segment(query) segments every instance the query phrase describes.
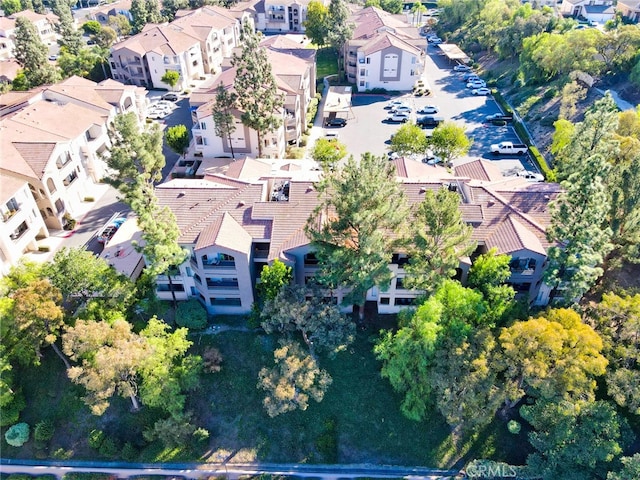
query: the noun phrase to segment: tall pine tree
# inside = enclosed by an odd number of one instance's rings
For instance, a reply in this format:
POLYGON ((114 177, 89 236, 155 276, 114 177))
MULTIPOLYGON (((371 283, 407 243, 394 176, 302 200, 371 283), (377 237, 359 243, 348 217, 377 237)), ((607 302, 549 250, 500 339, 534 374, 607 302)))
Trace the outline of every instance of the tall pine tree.
POLYGON ((55 68, 47 60, 48 50, 46 45, 41 41, 36 28, 32 22, 23 16, 16 18, 15 43, 14 53, 16 60, 22 67, 29 88, 45 84, 52 84, 59 80, 59 75, 55 68))
POLYGON ((265 49, 260 46, 261 33, 255 33, 249 23, 244 23, 242 33, 243 47, 240 55, 234 54, 232 58, 232 64, 236 69, 234 87, 238 97, 239 106, 242 111, 241 118, 243 124, 256 131, 258 139, 258 155, 262 157, 264 136, 280 127, 282 119, 279 113, 283 106, 283 98, 278 91, 275 78, 265 49))

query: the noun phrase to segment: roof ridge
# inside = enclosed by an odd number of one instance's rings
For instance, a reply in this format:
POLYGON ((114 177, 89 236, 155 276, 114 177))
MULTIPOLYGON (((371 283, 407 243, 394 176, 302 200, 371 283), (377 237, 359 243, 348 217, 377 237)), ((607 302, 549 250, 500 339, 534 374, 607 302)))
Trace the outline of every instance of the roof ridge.
POLYGON ((536 221, 527 214, 521 211, 514 206, 498 193, 488 188, 488 185, 479 185, 478 188, 482 188, 486 192, 491 195, 499 201, 511 211, 519 216, 523 218, 533 226, 542 232, 546 234, 546 229, 536 221))

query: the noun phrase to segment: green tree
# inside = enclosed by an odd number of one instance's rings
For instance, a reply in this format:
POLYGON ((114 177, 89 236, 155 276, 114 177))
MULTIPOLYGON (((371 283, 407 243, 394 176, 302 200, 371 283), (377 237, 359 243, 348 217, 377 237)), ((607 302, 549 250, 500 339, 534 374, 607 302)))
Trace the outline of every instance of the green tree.
POLYGON ((388 379, 395 391, 403 395, 401 406, 402 413, 410 419, 418 421, 424 418, 432 405, 433 399, 433 387, 431 374, 440 333, 442 327, 439 323, 443 308, 441 304, 434 299, 429 299, 417 309, 415 313, 409 319, 400 321, 398 332, 385 331, 374 348, 375 355, 383 364, 380 375, 388 379))
POLYGON ((62 50, 67 52, 73 56, 77 56, 83 47, 82 36, 81 32, 76 29, 74 19, 71 11, 70 4, 67 0, 52 0, 50 4, 53 13, 57 15, 59 20, 56 28, 61 37, 59 41, 62 50))
POLYGON ((640 478, 640 454, 636 454, 631 457, 622 457, 620 460, 623 465, 622 469, 617 472, 609 472, 607 475, 607 480, 632 480, 640 478))
POLYGON ((188 300, 179 303, 176 312, 176 324, 181 327, 185 327, 189 329, 198 330, 205 328, 207 324, 207 313, 200 301, 193 297, 188 300))
POLYGON ((243 124, 256 131, 258 139, 258 156, 262 156, 264 135, 277 129, 281 124, 281 119, 277 114, 283 106, 283 99, 279 92, 266 51, 260 44, 261 34, 253 32, 250 24, 244 23, 242 34, 243 45, 240 55, 233 53, 232 64, 236 69, 236 75, 234 84, 239 106, 242 111, 241 118, 243 124))
POLYGON ((146 0, 132 0, 130 9, 130 13, 132 18, 132 31, 134 34, 140 32, 148 22, 149 13, 148 13, 146 0))
POLYGON ((316 0, 311 0, 308 5, 306 19, 303 23, 305 30, 305 34, 313 43, 319 47, 324 46, 327 42, 327 37, 329 29, 328 18, 328 10, 324 3, 316 0))
POLYGON ((633 65, 632 61, 636 58, 638 49, 640 48, 640 31, 633 25, 620 25, 616 28, 606 31, 596 39, 595 48, 605 64, 604 70, 607 72, 616 73, 629 70, 633 65))
POLYGON ((565 189, 550 205, 551 223, 547 230, 547 238, 553 244, 548 250, 549 266, 545 272, 545 281, 555 289, 552 293, 556 304, 569 304, 578 299, 591 287, 602 274, 603 270, 600 265, 612 248, 610 241, 613 232, 606 224, 608 210, 607 197, 604 180, 609 170, 608 164, 599 154, 589 158, 590 167, 571 174, 562 184, 565 189))
POLYGON ((604 342, 604 353, 609 363, 605 377, 609 396, 619 405, 628 409, 636 415, 640 415, 640 398, 637 393, 640 388, 640 324, 640 294, 631 295, 625 294, 605 293, 599 303, 592 304, 587 312, 587 318, 601 336, 604 342))
POLYGON ((459 343, 445 337, 439 344, 430 376, 436 406, 453 430, 454 434, 462 434, 475 431, 489 424, 494 418, 496 412, 505 401, 505 393, 499 382, 499 374, 494 367, 497 343, 489 328, 479 328, 459 343))
POLYGON ((188 329, 184 328, 179 328, 172 332, 168 332, 169 326, 153 317, 140 333, 141 338, 148 346, 149 351, 143 360, 138 371, 142 379, 139 392, 142 403, 151 407, 161 408, 174 416, 178 415, 183 412, 186 399, 186 392, 194 390, 198 385, 198 376, 202 369, 202 359, 197 356, 185 355, 193 343, 187 339, 188 329))
POLYGON ((23 10, 20 0, 3 0, 0 3, 0 7, 6 16, 9 16, 15 13, 19 12, 23 10))
POLYGON ((275 297, 266 301, 261 312, 261 325, 266 333, 278 332, 290 335, 294 333, 300 333, 313 358, 316 358, 315 351, 325 351, 332 355, 347 348, 354 340, 355 328, 354 324, 342 314, 337 306, 322 299, 320 292, 310 290, 305 287, 288 285, 281 288, 275 297))
POLYGON ((443 188, 434 193, 431 189, 426 191, 423 201, 415 206, 406 247, 410 262, 404 267, 407 274, 405 283, 408 287, 424 290, 428 292, 434 291, 443 280, 455 276, 455 269, 459 266, 460 258, 471 254, 475 247, 475 243, 471 240, 472 228, 464 223, 459 207, 461 197, 455 192, 451 192, 443 188))
POLYGON ((231 136, 236 131, 235 118, 232 112, 236 107, 238 99, 236 94, 233 90, 229 90, 221 83, 215 88, 215 103, 212 109, 212 115, 214 123, 214 130, 216 135, 227 140, 233 159, 235 159, 233 143, 231 136))
POLYGON ((380 0, 380 7, 384 10, 390 13, 395 14, 399 14, 402 12, 403 4, 402 0, 380 0))
POLYGON ((340 288, 345 289, 344 303, 358 305, 361 320, 367 291, 376 285, 382 288, 389 286, 392 276, 389 265, 396 241, 392 235, 397 232, 407 217, 406 200, 396 181, 394 168, 384 157, 377 157, 367 153, 362 156, 359 163, 351 157, 343 168, 327 174, 325 182, 319 186, 320 202, 308 220, 306 230, 319 261, 319 282, 333 289, 340 288))
POLYGON ((65 78, 75 75, 87 78, 92 78, 97 67, 101 60, 100 56, 96 55, 95 50, 84 48, 76 55, 71 54, 64 50, 60 54, 57 60, 57 64, 65 78))
POLYGON ((291 283, 292 275, 292 268, 286 265, 278 259, 275 259, 271 266, 265 265, 262 269, 260 275, 260 283, 256 284, 256 288, 258 295, 263 302, 273 300, 281 292, 283 288, 291 283))
POLYGON ((346 145, 336 140, 322 138, 318 138, 315 143, 311 155, 314 160, 318 163, 325 172, 335 169, 337 166, 339 161, 347 155, 347 150, 346 145))
POLYGON ((96 43, 98 47, 106 49, 110 49, 117 39, 118 35, 114 29, 108 26, 105 26, 100 29, 98 33, 92 36, 96 43))
POLYGON ((170 416, 171 417, 165 419, 161 419, 155 422, 152 428, 144 430, 143 435, 144 439, 150 442, 160 440, 165 447, 170 448, 182 447, 191 440, 198 429, 193 423, 193 414, 188 412, 170 416))
POLYGON ((601 401, 590 403, 586 402, 577 404, 566 402, 555 403, 547 402, 538 402, 532 406, 522 406, 521 415, 532 425, 534 431, 529 434, 529 440, 536 452, 528 456, 527 463, 531 470, 545 480, 563 479, 568 480, 581 480, 587 478, 605 478, 613 459, 621 453, 622 428, 623 422, 609 403, 601 401))
POLYGON ((127 278, 116 271, 103 259, 96 257, 93 253, 82 248, 69 248, 65 247, 57 251, 52 260, 44 266, 43 273, 62 294, 62 304, 66 306, 71 315, 79 305, 87 304, 90 300, 103 302, 110 308, 125 310, 130 303, 133 292, 133 285, 127 278))
POLYGON ((91 20, 82 24, 82 29, 86 34, 95 35, 101 30, 102 26, 97 20, 91 20))
POLYGON ((176 12, 181 9, 189 9, 191 1, 187 0, 164 0, 161 2, 162 6, 161 13, 166 20, 166 21, 170 22, 174 20, 176 12))
POLYGON ((109 25, 117 34, 120 37, 128 36, 131 32, 132 28, 129 18, 122 14, 119 14, 115 16, 109 16, 109 25))
POLYGON ((162 15, 160 11, 160 5, 159 0, 145 0, 147 17, 146 19, 147 23, 157 24, 163 21, 162 15))
POLYGON ((176 153, 181 156, 185 156, 187 152, 190 142, 189 131, 185 125, 180 124, 168 128, 165 134, 165 139, 168 146, 176 153))
POLYGON ((513 307, 513 300, 515 296, 515 290, 509 285, 505 283, 511 276, 511 271, 510 267, 511 257, 507 255, 498 255, 495 248, 484 254, 480 255, 473 263, 470 269, 467 286, 475 289, 481 292, 484 296, 487 308, 487 316, 489 316, 496 322, 503 318, 508 311, 513 307))
POLYGON ((40 39, 36 28, 31 21, 24 17, 18 17, 16 20, 14 57, 21 67, 22 67, 28 87, 30 88, 42 85, 55 83, 59 79, 59 75, 53 66, 47 61, 48 49, 40 39))
POLYGON ((595 386, 595 378, 604 374, 608 362, 602 354, 603 342, 599 335, 589 326, 583 323, 575 311, 567 309, 548 310, 545 316, 517 322, 501 331, 499 338, 502 350, 500 361, 501 365, 511 406, 515 405, 524 395, 550 400, 575 400, 583 398, 593 398, 595 386))
POLYGON ((179 72, 172 70, 167 70, 160 80, 171 87, 172 91, 178 83, 180 76, 179 72))
POLYGON ((325 371, 320 369, 312 356, 306 354, 298 343, 280 340, 280 347, 274 351, 274 359, 275 365, 272 369, 262 368, 259 373, 258 387, 266 391, 266 396, 263 402, 264 407, 270 417, 274 417, 281 414, 298 409, 306 410, 311 399, 321 402, 326 391, 332 382, 330 375, 325 371))
POLYGON ((72 382, 84 386, 87 392, 83 399, 94 415, 102 415, 109 406, 111 397, 116 394, 131 400, 132 408, 136 411, 140 408, 138 398, 139 379, 138 374, 140 366, 149 353, 149 345, 138 335, 132 332, 130 323, 120 319, 111 323, 80 320, 72 327, 67 328, 63 336, 63 351, 78 364, 68 369, 67 374, 72 382))
POLYGON ((467 153, 472 145, 472 140, 468 138, 463 127, 454 122, 446 121, 435 128, 431 137, 428 141, 432 148, 435 154, 443 159, 445 165, 451 162, 455 159, 467 153))
POLYGON ((427 11, 427 9, 421 2, 417 0, 411 7, 411 11, 413 18, 413 25, 418 25, 422 24, 423 16, 427 11))
POLYGON ((326 38, 328 42, 336 51, 341 52, 343 47, 352 35, 354 26, 349 21, 350 14, 348 9, 344 0, 331 0, 327 12, 327 20, 328 30, 326 38))
POLYGON ((400 155, 419 155, 424 153, 427 147, 427 139, 426 135, 422 129, 414 123, 404 123, 396 132, 391 139, 390 150, 396 152, 400 155))
POLYGON ((21 0, 21 4, 22 10, 33 10, 33 4, 32 0, 21 0))

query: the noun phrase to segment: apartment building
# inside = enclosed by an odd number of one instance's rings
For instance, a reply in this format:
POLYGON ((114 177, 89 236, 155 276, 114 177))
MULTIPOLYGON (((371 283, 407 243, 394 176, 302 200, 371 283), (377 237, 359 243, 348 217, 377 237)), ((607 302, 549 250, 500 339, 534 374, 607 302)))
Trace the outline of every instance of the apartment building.
POLYGON ((0 240, 0 270, 4 273, 27 251, 37 250, 37 240, 49 236, 51 231, 64 229, 71 218, 75 219, 86 199, 94 195, 94 187, 106 174, 106 165, 102 157, 109 145, 107 126, 116 114, 133 111, 143 123, 145 114, 137 109, 145 102, 143 89, 108 80, 99 84, 77 77, 72 77, 59 84, 38 88, 28 92, 10 92, 0 96, 0 183, 2 190, 0 204, 4 226, 0 240))
MULTIPOLYGON (((284 98, 284 108, 277 114, 281 115, 282 126, 264 136, 262 154, 263 158, 284 158, 287 144, 297 144, 306 128, 306 113, 311 99, 315 95, 314 64, 295 55, 272 50, 268 47, 266 50, 276 81, 279 93, 284 98)), ((231 141, 216 135, 212 113, 215 103, 215 89, 221 84, 232 90, 236 74, 236 68, 229 68, 200 88, 194 91, 190 98, 193 120, 192 132, 194 141, 192 147, 194 154, 199 157, 213 157, 228 156, 241 157, 247 155, 259 157, 257 133, 241 123, 241 110, 233 111, 237 129, 231 134, 231 141)))
POLYGON ((233 49, 239 45, 242 23, 254 24, 250 13, 236 10, 230 10, 216 6, 205 6, 194 10, 179 10, 174 21, 169 24, 155 25, 147 25, 142 32, 112 46, 110 57, 110 61, 113 78, 128 84, 133 84, 153 88, 171 88, 160 80, 168 70, 178 71, 180 78, 177 89, 189 88, 191 81, 204 79, 204 75, 219 73, 222 68, 223 59, 230 56, 233 49))
POLYGON ((59 36, 55 31, 54 26, 58 21, 58 17, 51 13, 45 15, 36 13, 31 10, 26 10, 18 12, 6 17, 0 17, 0 60, 6 60, 14 57, 13 51, 15 47, 15 39, 16 19, 20 17, 26 18, 33 23, 37 31, 41 41, 47 45, 55 44, 59 36))
POLYGON ((203 78, 205 73, 200 46, 200 42, 197 38, 185 33, 179 29, 166 24, 156 25, 149 24, 139 33, 112 46, 109 60, 113 78, 123 83, 141 86, 149 89, 158 88, 172 89, 161 80, 167 71, 177 71, 180 76, 175 88, 179 90, 189 88, 189 84, 195 79, 203 78))
MULTIPOLYGON (((177 298, 198 298, 210 313, 248 313, 254 300, 253 291, 262 268, 277 259, 292 267, 295 283, 303 284, 313 277, 318 267, 318 262, 304 230, 306 220, 318 203, 318 194, 314 187, 320 173, 293 166, 285 161, 266 161, 247 158, 204 170, 202 180, 175 179, 158 186, 156 192, 160 203, 169 207, 175 215, 181 232, 179 243, 191 252, 190 258, 180 267, 180 273, 171 279, 177 298)), ((519 177, 504 178, 490 162, 479 160, 458 167, 453 174, 443 168, 426 165, 412 160, 400 159, 394 161, 399 181, 411 204, 421 202, 426 191, 447 188, 460 194, 463 219, 473 227, 473 237, 478 247, 472 256, 461 259, 457 277, 463 281, 476 256, 493 248, 512 257, 510 282, 521 297, 537 305, 547 304, 550 292, 542 280, 546 262, 546 250, 549 246, 545 233, 549 221, 548 202, 560 192, 558 184, 530 183, 519 177)), ((393 313, 412 302, 421 292, 407 290, 403 284, 408 256, 400 250, 392 253, 390 266, 395 278, 387 290, 375 287, 368 292, 367 299, 381 313, 393 313)), ((158 293, 161 298, 171 299, 168 279, 160 277, 158 293)), ((337 291, 338 302, 342 299, 337 291)))
MULTIPOLYGON (((263 0, 258 2, 251 2, 256 14, 256 28, 261 31, 283 33, 294 32, 305 33, 304 23, 307 18, 308 7, 310 0, 263 0)), ((328 0, 321 0, 323 4, 328 5, 328 0)))
POLYGON ((407 91, 413 88, 416 81, 422 76, 426 43, 425 39, 420 36, 417 28, 409 25, 405 20, 374 7, 368 7, 353 14, 350 20, 355 26, 351 39, 345 44, 343 54, 344 68, 349 82, 355 83, 360 91, 381 88, 389 90, 407 91))

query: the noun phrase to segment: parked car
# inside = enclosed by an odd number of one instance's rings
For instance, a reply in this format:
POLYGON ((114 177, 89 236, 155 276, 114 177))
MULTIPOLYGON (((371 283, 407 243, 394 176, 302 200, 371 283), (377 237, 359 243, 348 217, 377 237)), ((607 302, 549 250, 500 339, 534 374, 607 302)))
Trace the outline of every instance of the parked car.
POLYGON ((473 89, 471 94, 476 95, 486 96, 491 94, 491 89, 490 89, 486 87, 479 87, 481 88, 473 89))
POLYGON ((436 106, 432 105, 427 105, 417 110, 417 112, 415 113, 422 114, 435 114, 439 112, 439 110, 436 106))
POLYGON ((480 77, 475 73, 471 72, 467 73, 466 73, 462 76, 463 80, 468 81, 469 81, 472 79, 478 79, 479 81, 480 77))
POLYGON ((443 43, 443 41, 441 38, 437 37, 428 37, 427 40, 430 44, 435 45, 437 45, 443 43))
POLYGON ((408 114, 412 112, 412 108, 406 105, 400 105, 391 109, 392 112, 395 113, 406 113, 408 114))
POLYGON ((425 116, 419 117, 416 122, 417 126, 425 127, 436 126, 443 122, 444 122, 444 118, 431 115, 427 115, 425 116))
POLYGON ((538 173, 525 170, 523 171, 518 171, 517 176, 524 178, 529 181, 532 182, 542 182, 545 180, 543 175, 539 173, 538 173))
POLYGON ((178 95, 175 93, 167 93, 161 96, 162 100, 173 102, 176 102, 178 99, 178 95))
POLYGON ((330 127, 342 127, 346 126, 347 122, 345 118, 340 118, 334 117, 336 118, 331 118, 326 120, 325 122, 325 126, 330 127))
POLYGON ((486 87, 486 83, 484 81, 480 80, 476 81, 472 81, 468 83, 467 83, 466 87, 472 89, 477 89, 481 88, 486 87))
POLYGON ((500 113, 495 113, 487 116, 486 119, 487 122, 499 121, 503 121, 507 122, 513 120, 513 115, 511 114, 505 114, 498 112, 500 113))
POLYGON ((469 72, 472 70, 470 66, 462 64, 456 64, 458 65, 454 66, 453 70, 459 72, 469 72))
POLYGON ((56 61, 58 59, 58 55, 57 54, 53 54, 48 57, 49 62, 50 61, 56 61))
POLYGON ((387 153, 388 157, 389 161, 397 159, 401 157, 397 152, 391 151, 387 153))
POLYGON ((388 109, 393 109, 399 106, 405 105, 407 104, 403 102, 405 101, 397 100, 392 100, 394 101, 391 101, 383 108, 388 109))
POLYGON ((158 120, 166 118, 170 113, 171 112, 166 110, 160 109, 150 109, 147 114, 147 118, 158 120))
POLYGON ((396 123, 396 122, 401 123, 406 123, 409 119, 409 113, 398 112, 396 113, 392 113, 387 116, 386 121, 396 123))

